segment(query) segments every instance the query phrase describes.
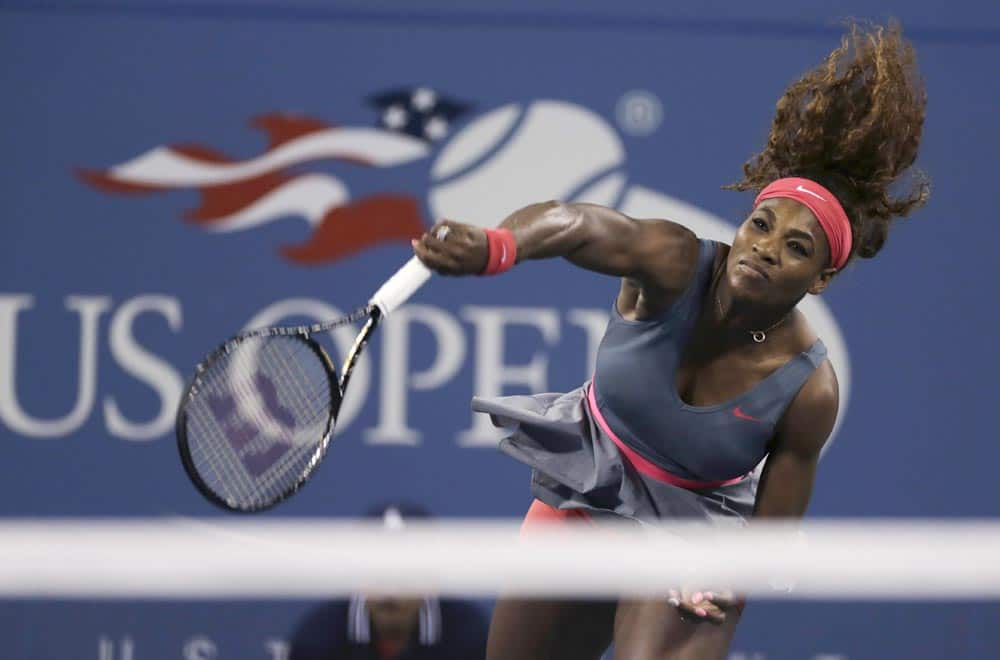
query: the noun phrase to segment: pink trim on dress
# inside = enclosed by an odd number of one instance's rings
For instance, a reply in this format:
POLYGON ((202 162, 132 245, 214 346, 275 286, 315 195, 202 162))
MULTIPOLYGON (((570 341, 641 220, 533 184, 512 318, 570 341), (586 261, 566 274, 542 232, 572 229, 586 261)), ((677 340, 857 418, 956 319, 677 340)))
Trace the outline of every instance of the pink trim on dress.
POLYGON ((725 480, 707 481, 699 481, 682 478, 669 472, 648 460, 629 447, 613 432, 597 406, 592 382, 588 388, 587 401, 590 412, 600 427, 611 439, 629 462, 641 473, 656 480, 687 489, 698 489, 719 487, 734 484, 743 480, 745 476, 725 480))

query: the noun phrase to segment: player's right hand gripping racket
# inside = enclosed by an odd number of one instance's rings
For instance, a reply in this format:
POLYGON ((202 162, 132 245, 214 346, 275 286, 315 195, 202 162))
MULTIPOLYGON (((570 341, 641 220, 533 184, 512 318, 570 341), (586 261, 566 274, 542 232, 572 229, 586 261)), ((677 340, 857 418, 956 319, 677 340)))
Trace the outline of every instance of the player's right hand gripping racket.
POLYGON ((237 335, 213 351, 198 366, 178 409, 176 432, 183 467, 199 491, 210 501, 230 511, 253 512, 272 507, 297 491, 307 480, 326 452, 351 372, 366 343, 381 320, 409 298, 432 274, 415 256, 379 288, 368 304, 337 320, 307 326, 262 328, 237 335), (340 380, 325 350, 310 336, 362 319, 367 319, 344 362, 340 380))

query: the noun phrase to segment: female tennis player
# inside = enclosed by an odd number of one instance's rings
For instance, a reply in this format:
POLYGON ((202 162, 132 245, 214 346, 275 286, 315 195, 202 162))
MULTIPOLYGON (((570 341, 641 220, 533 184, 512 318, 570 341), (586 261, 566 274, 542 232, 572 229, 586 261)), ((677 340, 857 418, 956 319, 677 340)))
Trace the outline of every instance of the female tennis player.
MULTIPOLYGON (((891 220, 917 209, 928 197, 928 183, 919 177, 899 196, 888 189, 916 160, 927 98, 916 68, 914 51, 896 26, 853 26, 823 63, 789 86, 779 100, 766 147, 744 165, 744 178, 727 188, 757 193, 753 206, 729 245, 699 238, 671 221, 633 219, 610 209, 586 204, 538 203, 516 211, 492 231, 446 220, 414 242, 414 251, 428 267, 443 275, 497 274, 524 260, 563 257, 579 267, 623 278, 612 316, 599 348, 594 378, 574 392, 473 400, 474 407, 513 432, 501 442, 502 451, 531 466, 533 502, 524 526, 550 521, 614 516, 645 522, 678 518, 742 524, 754 518, 801 518, 807 507, 820 451, 835 424, 839 388, 824 345, 795 305, 807 294, 819 295, 854 257, 873 258, 885 243, 891 220)), ((613 638, 616 658, 724 658, 743 605, 729 593, 683 591, 662 599, 597 602, 499 600, 491 625, 488 659, 503 660, 598 658, 613 638)))

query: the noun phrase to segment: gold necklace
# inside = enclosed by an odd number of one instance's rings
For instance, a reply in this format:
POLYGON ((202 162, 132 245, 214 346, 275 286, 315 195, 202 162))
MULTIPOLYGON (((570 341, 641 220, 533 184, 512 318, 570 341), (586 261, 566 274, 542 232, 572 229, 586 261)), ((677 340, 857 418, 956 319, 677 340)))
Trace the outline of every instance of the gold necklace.
MULTIPOLYGON (((766 339, 766 333, 769 332, 782 323, 787 317, 787 315, 781 318, 775 323, 765 330, 750 331, 751 337, 755 343, 763 343, 766 339)), ((720 313, 720 318, 724 317, 724 313, 720 298, 719 298, 717 291, 715 297, 720 313)))

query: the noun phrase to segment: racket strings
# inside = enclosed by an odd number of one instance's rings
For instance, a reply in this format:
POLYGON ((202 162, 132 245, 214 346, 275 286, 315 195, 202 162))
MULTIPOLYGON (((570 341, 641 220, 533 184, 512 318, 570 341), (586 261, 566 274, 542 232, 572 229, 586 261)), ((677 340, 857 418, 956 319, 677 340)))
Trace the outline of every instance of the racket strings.
MULTIPOLYGON (((201 424, 193 429, 210 429, 212 433, 189 433, 188 437, 196 467, 206 483, 212 490, 225 499, 246 502, 251 500, 255 487, 253 480, 246 470, 237 468, 241 459, 226 438, 227 431, 209 405, 192 405, 189 412, 196 415, 195 419, 201 424), (206 468, 214 479, 207 479, 206 468)), ((233 389, 236 396, 246 396, 243 378, 229 381, 220 377, 212 377, 216 372, 206 372, 202 377, 201 385, 206 390, 211 389, 213 396, 222 401, 233 389)), ((206 399, 208 395, 203 395, 202 400, 206 399)), ((222 369, 222 364, 216 368, 222 369)))
MULTIPOLYGON (((196 471, 209 488, 228 501, 230 493, 218 492, 218 484, 227 484, 227 490, 236 491, 235 496, 240 501, 247 499, 247 494, 253 490, 253 485, 245 471, 232 469, 237 457, 228 443, 217 440, 225 434, 214 414, 207 405, 188 405, 188 444, 196 471)), ((201 399, 211 396, 225 396, 222 379, 201 379, 199 384, 202 389, 201 399)))
MULTIPOLYGON (((287 363, 291 370, 296 372, 294 376, 288 379, 288 383, 294 391, 294 396, 291 401, 303 403, 298 410, 297 420, 309 416, 309 428, 318 421, 325 422, 328 418, 328 408, 330 401, 330 393, 328 388, 312 388, 307 391, 305 386, 315 382, 317 374, 306 373, 300 360, 292 360, 287 363)), ((326 379, 325 370, 319 376, 325 383, 326 379)))
MULTIPOLYGON (((295 369, 296 373, 289 378, 282 378, 281 369, 285 366, 295 368, 299 363, 299 356, 273 350, 262 350, 252 357, 259 358, 259 365, 246 365, 239 361, 228 366, 231 382, 237 384, 238 410, 247 418, 245 423, 253 426, 258 432, 237 452, 229 442, 217 444, 226 454, 228 473, 236 475, 236 492, 231 494, 253 507, 279 496, 284 488, 288 486, 289 474, 294 482, 295 460, 302 451, 295 441, 301 439, 297 429, 283 429, 273 417, 273 411, 268 411, 255 381, 258 366, 262 368, 262 373, 268 377, 276 389, 297 381, 303 377, 302 369, 295 369), (261 455, 269 451, 277 454, 279 459, 262 471, 260 466, 243 464, 244 458, 257 456, 261 460, 261 455)), ((304 397, 299 388, 288 388, 289 397, 280 402, 306 400, 305 406, 316 397, 304 397)), ((296 422, 304 421, 303 405, 299 405, 292 418, 296 422)))
POLYGON ((186 437, 193 467, 205 486, 230 506, 240 509, 261 508, 280 499, 294 489, 305 479, 320 457, 329 427, 335 384, 323 358, 303 339, 293 336, 246 337, 203 370, 187 408, 186 437))
MULTIPOLYGON (((330 393, 325 371, 313 369, 318 356, 301 342, 295 342, 295 355, 291 356, 273 351, 261 352, 261 362, 267 367, 267 372, 274 375, 273 384, 277 391, 287 395, 282 399, 281 404, 293 406, 294 427, 285 439, 290 441, 291 449, 283 453, 273 467, 261 475, 258 481, 269 495, 279 495, 281 491, 272 493, 272 488, 282 489, 284 482, 283 476, 290 470, 299 475, 313 455, 314 444, 321 440, 329 417, 330 393), (322 387, 316 387, 317 379, 322 387), (302 358, 309 360, 305 364, 302 358)), ((257 441, 267 443, 268 439, 258 437, 257 441)))
MULTIPOLYGON (((295 411, 295 419, 305 421, 304 427, 296 430, 292 449, 281 456, 272 468, 263 474, 259 481, 268 495, 280 496, 286 487, 286 474, 300 475, 306 473, 311 463, 319 457, 316 444, 324 437, 330 416, 329 408, 331 403, 329 386, 325 371, 320 375, 326 387, 313 387, 306 390, 306 385, 314 383, 318 375, 307 373, 300 360, 291 360, 284 364, 295 373, 288 378, 286 383, 289 387, 289 401, 300 404, 295 411)), ((278 368, 274 364, 271 369, 278 368)))

